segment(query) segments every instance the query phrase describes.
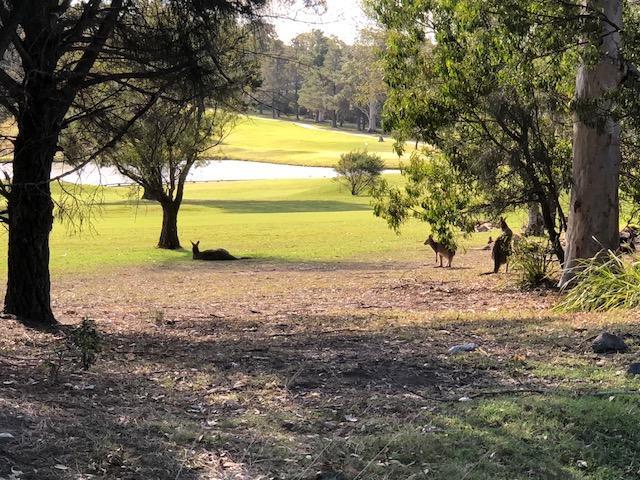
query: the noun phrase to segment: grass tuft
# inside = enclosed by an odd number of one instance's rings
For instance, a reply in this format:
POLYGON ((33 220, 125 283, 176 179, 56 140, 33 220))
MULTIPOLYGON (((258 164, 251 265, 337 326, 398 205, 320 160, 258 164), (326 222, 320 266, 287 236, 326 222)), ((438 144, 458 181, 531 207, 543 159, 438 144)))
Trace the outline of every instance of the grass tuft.
POLYGON ((632 309, 640 307, 640 262, 634 261, 626 261, 621 257, 610 251, 605 259, 595 259, 587 262, 578 270, 575 281, 575 285, 567 294, 564 300, 558 305, 558 309, 569 312, 584 311, 594 311, 599 312, 622 308, 632 309))

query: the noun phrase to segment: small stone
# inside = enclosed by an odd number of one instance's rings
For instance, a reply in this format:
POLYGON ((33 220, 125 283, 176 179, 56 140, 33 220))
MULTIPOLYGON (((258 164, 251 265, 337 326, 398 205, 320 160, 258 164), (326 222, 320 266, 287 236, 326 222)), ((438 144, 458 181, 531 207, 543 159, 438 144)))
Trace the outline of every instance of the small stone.
POLYGON ((476 350, 478 347, 478 345, 474 343, 465 343, 463 344, 455 345, 449 348, 447 353, 451 355, 464 352, 470 352, 476 350))
POLYGON ((329 471, 331 472, 317 472, 316 476, 316 480, 346 480, 346 476, 343 473, 334 471, 329 471))
POLYGON ((632 375, 640 375, 640 362, 636 362, 630 364, 627 370, 627 374, 632 375))
POLYGON ((616 335, 612 334, 608 332, 603 332, 592 342, 592 348, 595 353, 613 353, 626 352, 628 349, 628 347, 622 338, 616 335))

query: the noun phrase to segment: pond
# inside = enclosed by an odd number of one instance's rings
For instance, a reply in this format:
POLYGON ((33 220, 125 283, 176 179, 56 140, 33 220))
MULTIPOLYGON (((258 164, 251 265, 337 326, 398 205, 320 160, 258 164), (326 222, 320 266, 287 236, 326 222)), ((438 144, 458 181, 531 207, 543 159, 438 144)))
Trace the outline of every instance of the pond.
MULTIPOLYGON (((209 160, 203 165, 192 168, 188 178, 188 182, 204 182, 246 180, 297 179, 332 178, 336 176, 335 169, 328 167, 315 167, 232 160, 209 160)), ((113 167, 99 167, 94 164, 89 164, 80 170, 67 175, 62 179, 68 182, 89 185, 102 185, 106 186, 127 185, 133 182, 122 175, 113 167)), ((72 168, 59 163, 55 163, 51 177, 56 177, 72 168)), ((11 173, 11 164, 1 164, 0 171, 11 173)), ((385 170, 385 173, 399 173, 399 170, 385 170)))

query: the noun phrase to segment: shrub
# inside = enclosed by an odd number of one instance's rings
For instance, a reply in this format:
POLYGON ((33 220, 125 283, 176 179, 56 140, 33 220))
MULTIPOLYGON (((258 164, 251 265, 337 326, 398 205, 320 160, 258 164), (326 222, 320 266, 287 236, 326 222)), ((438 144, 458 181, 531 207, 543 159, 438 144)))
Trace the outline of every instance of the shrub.
POLYGON ((457 238, 472 232, 476 220, 473 211, 473 202, 477 198, 475 184, 467 180, 446 157, 426 151, 412 153, 407 165, 401 165, 401 172, 404 181, 402 185, 390 185, 385 179, 381 179, 372 191, 374 214, 386 220, 389 227, 398 232, 403 224, 412 217, 429 224, 429 229, 437 241, 444 244, 453 251, 457 249, 457 238))
POLYGON ((518 282, 521 288, 528 289, 537 288, 543 286, 553 286, 556 282, 551 278, 555 271, 556 264, 551 247, 548 241, 544 242, 531 238, 523 237, 513 242, 512 265, 519 275, 518 282))
POLYGON ((85 317, 79 326, 72 330, 67 337, 67 348, 75 358, 76 362, 80 364, 84 370, 87 370, 95 363, 97 355, 100 352, 102 343, 101 335, 95 327, 95 323, 89 318, 85 317))
POLYGON ((350 189, 352 195, 358 195, 366 189, 371 188, 375 185, 384 168, 384 162, 380 156, 363 151, 356 150, 341 155, 335 170, 338 175, 338 179, 344 181, 350 189))
POLYGON ((564 300, 558 305, 558 309, 566 311, 605 311, 620 308, 640 308, 640 262, 623 261, 622 257, 618 256, 610 251, 607 258, 594 259, 583 264, 577 273, 573 288, 569 290, 564 300))
POLYGON ((54 348, 50 353, 49 358, 45 360, 43 366, 47 371, 50 379, 55 383, 59 383, 61 374, 65 370, 72 371, 79 365, 86 371, 95 363, 102 346, 102 338, 96 327, 94 322, 85 316, 79 326, 71 329, 61 341, 56 342, 54 348))

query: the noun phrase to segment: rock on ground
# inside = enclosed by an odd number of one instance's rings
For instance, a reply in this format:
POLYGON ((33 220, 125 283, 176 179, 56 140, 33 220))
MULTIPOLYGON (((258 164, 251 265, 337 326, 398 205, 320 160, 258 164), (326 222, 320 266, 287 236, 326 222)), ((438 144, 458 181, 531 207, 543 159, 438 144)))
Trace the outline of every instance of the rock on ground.
POLYGON ((618 336, 605 331, 599 334, 592 344, 592 348, 595 353, 612 353, 627 352, 628 347, 622 338, 618 336))

